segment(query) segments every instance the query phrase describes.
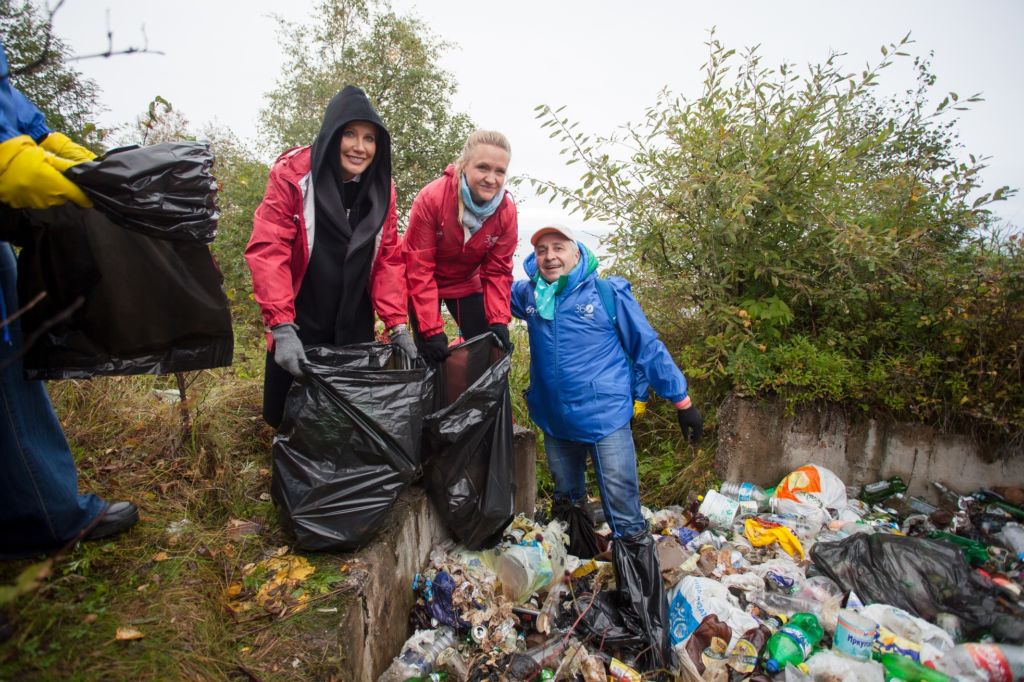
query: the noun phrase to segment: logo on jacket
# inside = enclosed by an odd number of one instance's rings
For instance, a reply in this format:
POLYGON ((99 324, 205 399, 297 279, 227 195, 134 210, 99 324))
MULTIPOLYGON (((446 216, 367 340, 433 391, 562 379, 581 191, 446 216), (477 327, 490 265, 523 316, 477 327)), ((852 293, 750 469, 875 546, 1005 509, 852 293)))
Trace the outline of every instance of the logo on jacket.
POLYGON ((493 234, 485 236, 485 244, 487 248, 492 248, 496 244, 498 240, 498 236, 493 234))
POLYGON ((593 319, 594 307, 592 304, 577 304, 575 307, 576 312, 581 318, 589 320, 593 319))
POLYGON ((529 315, 534 315, 536 312, 536 308, 531 305, 526 307, 525 312, 529 315))

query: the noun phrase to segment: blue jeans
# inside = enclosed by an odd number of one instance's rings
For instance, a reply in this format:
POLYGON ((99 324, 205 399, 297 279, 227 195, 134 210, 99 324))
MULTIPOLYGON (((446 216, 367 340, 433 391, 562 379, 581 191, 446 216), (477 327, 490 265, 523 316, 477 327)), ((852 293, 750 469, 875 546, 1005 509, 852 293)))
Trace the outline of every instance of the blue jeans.
MULTIPOLYGON (((0 369, 0 558, 19 558, 57 549, 72 539, 106 508, 106 502, 92 494, 78 495, 77 474, 74 460, 42 382, 24 380, 21 359, 16 359, 22 345, 20 322, 16 320, 0 331, 0 365, 7 365, 0 369)), ((0 323, 18 309, 16 289, 16 262, 11 245, 0 241, 0 293, 4 305, 0 309, 0 323)))
POLYGON ((586 498, 585 474, 588 454, 593 461, 602 504, 606 518, 615 537, 630 536, 647 527, 641 513, 635 449, 630 428, 628 424, 595 443, 586 443, 562 440, 545 433, 545 452, 554 481, 554 497, 575 502, 586 498))

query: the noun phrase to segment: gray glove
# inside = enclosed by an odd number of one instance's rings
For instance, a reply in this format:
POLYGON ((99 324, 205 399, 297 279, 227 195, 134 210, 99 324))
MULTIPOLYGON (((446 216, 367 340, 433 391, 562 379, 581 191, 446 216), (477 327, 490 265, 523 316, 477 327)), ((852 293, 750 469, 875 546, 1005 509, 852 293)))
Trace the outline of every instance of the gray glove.
POLYGON ((274 341, 274 359, 276 363, 296 378, 301 378, 304 374, 300 364, 307 361, 302 343, 296 334, 297 326, 291 323, 284 323, 274 326, 271 330, 274 341))
POLYGON ((418 352, 415 344, 405 325, 400 325, 391 330, 390 335, 391 343, 399 348, 410 360, 414 360, 418 358, 418 352))

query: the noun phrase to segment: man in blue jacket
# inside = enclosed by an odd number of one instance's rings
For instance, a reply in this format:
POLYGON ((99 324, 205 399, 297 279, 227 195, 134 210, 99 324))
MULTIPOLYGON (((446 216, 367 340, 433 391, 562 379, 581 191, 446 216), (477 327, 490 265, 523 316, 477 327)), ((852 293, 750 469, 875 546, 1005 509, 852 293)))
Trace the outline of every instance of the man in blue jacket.
MULTIPOLYGON (((10 318, 19 308, 16 289, 16 259, 10 243, 0 240, 0 558, 19 558, 59 548, 76 538, 95 539, 119 532, 136 523, 139 510, 129 502, 108 503, 93 494, 78 494, 76 465, 42 382, 25 380, 21 369, 22 340, 19 320, 10 318)), ((0 43, 0 202, 13 209, 44 209, 71 201, 84 207, 92 206, 85 193, 61 174, 70 166, 93 159, 94 155, 62 134, 50 131, 40 110, 10 83, 6 56, 0 43)))
MULTIPOLYGON (((588 455, 592 459, 605 515, 614 535, 616 555, 623 544, 641 556, 638 563, 654 568, 642 576, 648 603, 636 605, 641 621, 645 611, 654 612, 664 626, 665 598, 652 541, 641 513, 635 449, 629 422, 634 412, 635 386, 645 380, 655 392, 675 404, 679 426, 690 443, 701 438, 703 419, 688 395, 686 380, 631 294, 629 282, 616 276, 600 281, 597 276, 598 260, 565 226, 547 226, 536 231, 530 239, 535 251, 523 263, 530 280, 514 282, 511 294, 513 315, 527 322, 531 352, 530 385, 526 397, 530 416, 544 433, 545 452, 554 481, 554 500, 575 503, 586 499, 585 474, 588 455)), ((656 664, 668 663, 663 629, 652 644, 665 655, 656 664)))

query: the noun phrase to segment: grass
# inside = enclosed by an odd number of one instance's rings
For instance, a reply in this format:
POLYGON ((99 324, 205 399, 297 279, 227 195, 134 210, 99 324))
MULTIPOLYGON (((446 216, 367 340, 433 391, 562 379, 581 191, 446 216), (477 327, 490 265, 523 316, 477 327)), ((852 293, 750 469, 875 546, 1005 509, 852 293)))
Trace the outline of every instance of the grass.
MULTIPOLYGON (((129 499, 141 506, 141 522, 128 533, 110 540, 82 544, 53 559, 51 576, 1 609, 14 627, 14 634, 0 646, 0 680, 239 680, 346 679, 337 625, 351 586, 342 555, 318 553, 304 555, 318 570, 302 588, 319 599, 313 607, 282 619, 259 609, 234 617, 225 606, 224 590, 237 581, 250 588, 243 571, 288 543, 269 497, 271 430, 261 422, 262 351, 249 351, 232 368, 187 374, 191 433, 184 439, 180 406, 157 398, 176 388, 174 377, 134 377, 55 382, 49 388, 78 464, 80 490, 95 492, 108 500, 129 499), (118 628, 135 628, 145 636, 132 642, 114 639, 118 628)), ((706 490, 712 447, 693 450, 681 443, 673 414, 652 409, 636 427, 644 503, 654 507, 683 500, 690 489, 706 490)), ((530 425, 521 393, 528 382, 528 344, 524 329, 513 329, 516 349, 510 383, 516 424, 530 425)), ((0 561, 0 586, 11 584, 32 561, 0 561)), ((551 485, 543 454, 538 454, 539 497, 543 500, 551 485)))

